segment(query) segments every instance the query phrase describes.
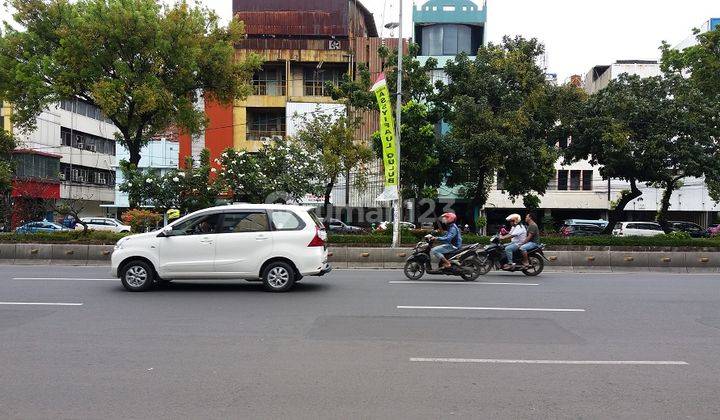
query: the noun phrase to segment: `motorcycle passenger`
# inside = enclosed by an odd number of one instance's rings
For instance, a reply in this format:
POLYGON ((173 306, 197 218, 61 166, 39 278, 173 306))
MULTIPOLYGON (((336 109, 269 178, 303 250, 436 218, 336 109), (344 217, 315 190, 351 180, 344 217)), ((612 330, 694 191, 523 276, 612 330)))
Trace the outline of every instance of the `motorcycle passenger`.
POLYGON ((506 246, 505 250, 508 262, 502 268, 505 270, 513 269, 515 265, 513 258, 513 253, 520 248, 521 245, 525 243, 526 233, 526 229, 521 223, 521 216, 518 214, 511 214, 505 219, 510 223, 511 229, 508 234, 500 236, 500 240, 511 239, 511 243, 506 246))
POLYGON ((527 232, 526 237, 524 241, 519 248, 522 253, 523 257, 522 263, 524 268, 529 268, 528 251, 529 251, 537 247, 539 242, 539 229, 537 225, 533 219, 531 214, 527 213, 525 218, 525 222, 527 225, 527 232))
POLYGON ((460 231, 455 223, 456 219, 456 214, 448 212, 441 215, 441 223, 446 227, 446 231, 445 235, 438 237, 433 237, 433 239, 444 243, 431 249, 431 254, 439 259, 441 268, 447 268, 451 267, 451 263, 445 258, 444 254, 459 249, 462 245, 462 239, 460 231))

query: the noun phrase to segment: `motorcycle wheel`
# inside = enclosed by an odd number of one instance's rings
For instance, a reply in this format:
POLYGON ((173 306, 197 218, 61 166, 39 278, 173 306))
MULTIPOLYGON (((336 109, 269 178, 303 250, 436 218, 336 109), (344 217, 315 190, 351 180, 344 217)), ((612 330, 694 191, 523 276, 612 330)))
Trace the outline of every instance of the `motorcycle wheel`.
POLYGON ((481 274, 483 268, 478 261, 474 258, 468 258, 462 262, 461 267, 462 272, 461 277, 466 281, 473 281, 477 279, 481 274), (469 268, 469 271, 465 271, 469 268))
POLYGON ((417 280, 421 278, 425 273, 425 266, 417 261, 407 261, 404 267, 404 273, 407 278, 411 280, 417 280))
POLYGON ((480 266, 479 276, 480 275, 484 275, 488 273, 492 269, 493 265, 492 261, 489 258, 485 257, 477 261, 480 266))
POLYGON ((536 255, 532 255, 528 257, 528 261, 531 267, 532 268, 521 270, 527 276, 537 276, 543 271, 544 267, 544 262, 541 257, 536 255))

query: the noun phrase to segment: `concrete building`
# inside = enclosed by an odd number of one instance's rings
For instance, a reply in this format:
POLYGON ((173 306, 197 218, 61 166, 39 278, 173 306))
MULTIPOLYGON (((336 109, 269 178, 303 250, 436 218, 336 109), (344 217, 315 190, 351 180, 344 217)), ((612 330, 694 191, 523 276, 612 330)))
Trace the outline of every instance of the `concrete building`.
POLYGON ((641 77, 649 77, 661 75, 660 67, 657 60, 617 60, 616 62, 608 65, 598 65, 593 67, 585 76, 583 86, 588 94, 592 94, 606 87, 610 81, 616 79, 619 75, 624 73, 632 75, 637 75, 641 77))
MULTIPOLYGON (((145 146, 140 150, 141 158, 138 166, 139 170, 143 171, 149 169, 161 176, 170 171, 178 168, 179 152, 179 145, 177 138, 171 137, 161 137, 153 139, 145 146)), ((125 181, 122 172, 119 167, 122 160, 129 161, 130 157, 129 151, 124 146, 119 146, 112 166, 115 170, 115 176, 116 180, 114 192, 114 201, 112 204, 102 205, 108 215, 119 219, 122 213, 130 207, 128 194, 119 190, 119 185, 125 181)))
MULTIPOLYGON (((720 27, 720 16, 715 18, 711 18, 704 22, 697 28, 701 33, 714 30, 720 27)), ((683 40, 674 46, 673 48, 680 50, 697 44, 696 34, 689 35, 683 40)))
MULTIPOLYGON (((115 172, 112 166, 116 153, 115 134, 117 129, 102 113, 97 107, 78 99, 64 101, 49 107, 38 116, 35 131, 24 133, 13 130, 21 150, 35 151, 27 156, 60 156, 57 178, 59 182, 59 199, 81 200, 83 208, 81 215, 97 216, 106 214, 101 204, 111 203, 114 198, 115 172)), ((44 165, 41 160, 36 159, 26 162, 30 165, 44 165)), ((27 173, 40 173, 42 168, 26 168, 27 173)))
MULTIPOLYGON (((337 84, 345 73, 354 77, 359 64, 367 66, 374 77, 381 71, 383 65, 376 51, 383 44, 395 49, 398 41, 379 39, 373 16, 358 0, 268 0, 261 2, 250 0, 233 0, 234 17, 244 22, 247 38, 236 44, 236 59, 243 60, 250 54, 258 54, 265 64, 253 77, 253 95, 230 106, 223 106, 204 100, 197 105, 204 109, 209 118, 209 124, 204 133, 196 136, 180 135, 181 163, 184 156, 198 157, 202 148, 208 148, 213 160, 228 148, 257 151, 263 142, 292 135, 298 131, 297 115, 312 112, 352 112, 363 119, 363 123, 356 133, 358 141, 369 143, 372 135, 379 125, 376 112, 361 112, 349 109, 329 96, 326 83, 337 84)), ((358 191, 352 187, 354 174, 338 179, 331 198, 334 205, 349 207, 378 206, 374 199, 382 191, 381 164, 377 162, 370 167, 370 179, 366 190, 358 191)), ((306 202, 320 202, 320 197, 307 197, 306 202)))

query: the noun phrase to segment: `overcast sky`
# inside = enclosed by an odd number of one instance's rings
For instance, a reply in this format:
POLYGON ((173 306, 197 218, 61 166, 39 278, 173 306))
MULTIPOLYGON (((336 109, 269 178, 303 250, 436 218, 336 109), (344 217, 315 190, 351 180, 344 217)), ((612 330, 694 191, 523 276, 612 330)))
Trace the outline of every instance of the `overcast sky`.
MULTIPOLYGON (((659 45, 664 40, 676 44, 691 35, 692 28, 700 25, 711 17, 720 17, 720 0, 692 0, 678 1, 656 0, 606 0, 598 1, 576 0, 488 0, 488 18, 486 36, 489 41, 499 41, 505 34, 539 38, 546 46, 548 71, 557 73, 561 82, 574 73, 584 74, 595 64, 608 64, 618 59, 657 59, 659 45)), ((378 29, 386 23, 397 20, 399 0, 360 0, 374 15, 378 29)), ((229 19, 232 12, 231 0, 200 0, 213 9, 225 19, 229 19)), ((412 0, 403 0, 404 34, 408 37, 412 35, 411 22, 412 0)), ((415 4, 422 4, 425 0, 417 0, 415 4)))

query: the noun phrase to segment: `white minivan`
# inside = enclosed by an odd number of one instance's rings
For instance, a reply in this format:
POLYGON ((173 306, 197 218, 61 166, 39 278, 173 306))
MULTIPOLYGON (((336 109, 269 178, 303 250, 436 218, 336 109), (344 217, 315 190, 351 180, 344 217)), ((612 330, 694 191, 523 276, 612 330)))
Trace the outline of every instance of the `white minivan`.
POLYGON ((118 240, 111 258, 112 275, 120 278, 123 285, 129 291, 146 291, 156 282, 178 279, 231 279, 240 278, 252 281, 262 281, 267 290, 275 292, 287 292, 302 276, 320 276, 332 270, 327 261, 327 236, 323 225, 311 210, 301 206, 274 204, 234 204, 200 210, 175 221, 158 231, 128 236, 118 240))

